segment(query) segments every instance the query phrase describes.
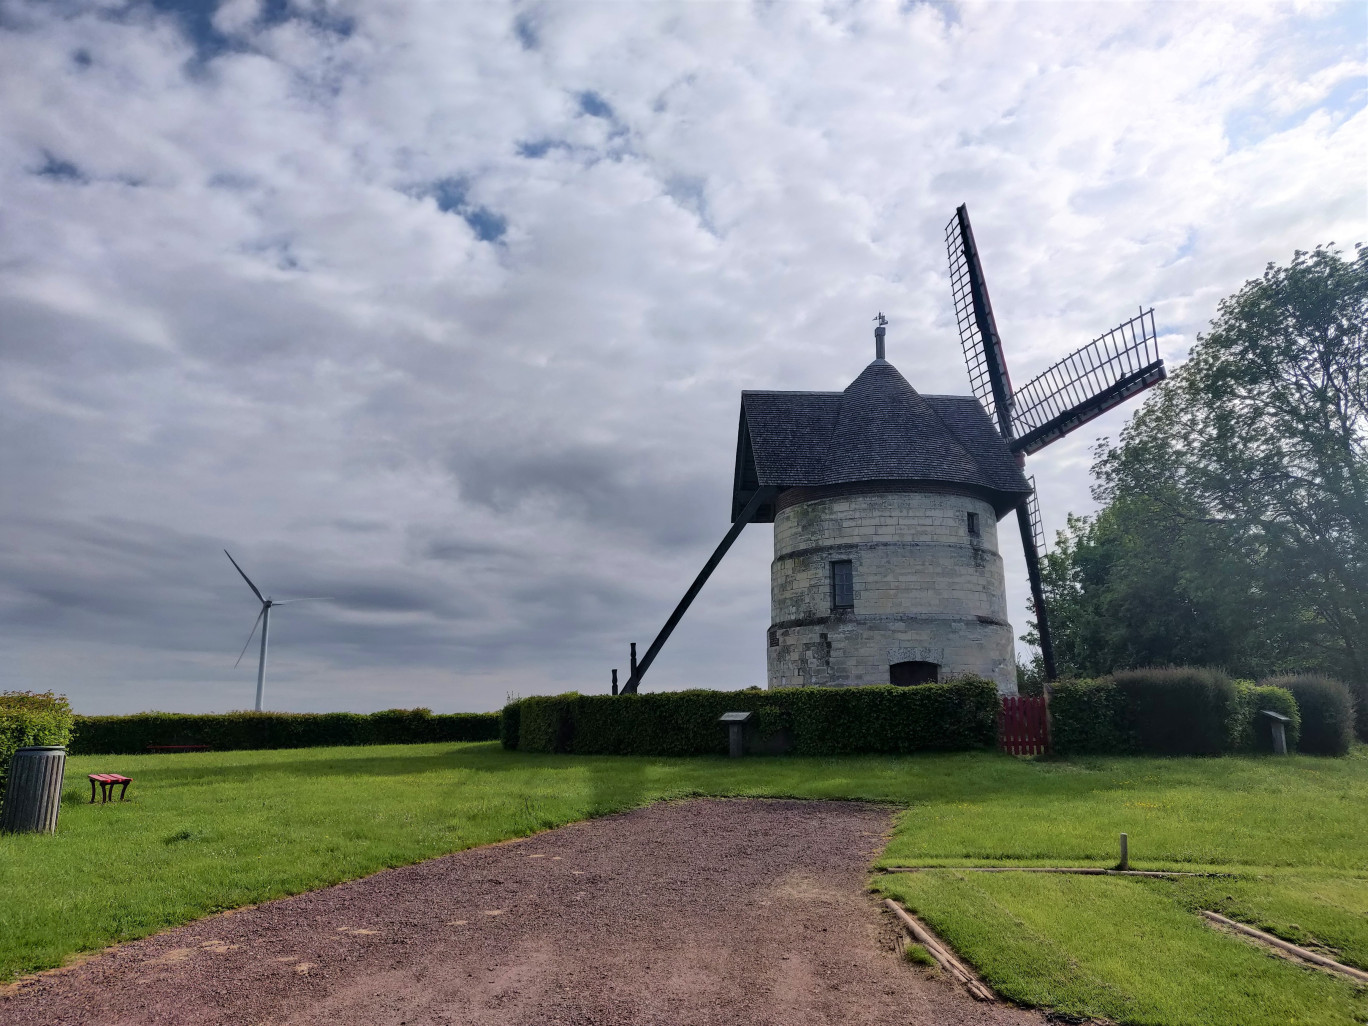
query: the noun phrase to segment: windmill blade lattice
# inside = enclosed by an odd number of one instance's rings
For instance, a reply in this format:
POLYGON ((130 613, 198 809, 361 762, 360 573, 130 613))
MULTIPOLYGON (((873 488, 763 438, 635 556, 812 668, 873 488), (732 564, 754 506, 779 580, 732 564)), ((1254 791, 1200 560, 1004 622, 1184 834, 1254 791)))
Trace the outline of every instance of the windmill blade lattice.
POLYGON ((982 403, 1005 437, 1013 436, 1013 402, 1011 385, 966 207, 962 204, 944 229, 956 321, 973 394, 982 403))
POLYGON ((1016 452, 1034 453, 1166 377, 1163 361, 1159 356, 1153 309, 1149 309, 1095 339, 1046 370, 1015 393, 1013 411, 1015 437, 1010 446, 1016 452))
POLYGON ((1046 542, 1042 516, 1038 499, 1038 493, 1034 476, 1028 476, 1027 481, 1031 488, 1031 492, 1027 500, 1027 506, 1030 524, 1031 534, 1034 541, 1037 554, 1043 556, 1046 550, 1046 542))

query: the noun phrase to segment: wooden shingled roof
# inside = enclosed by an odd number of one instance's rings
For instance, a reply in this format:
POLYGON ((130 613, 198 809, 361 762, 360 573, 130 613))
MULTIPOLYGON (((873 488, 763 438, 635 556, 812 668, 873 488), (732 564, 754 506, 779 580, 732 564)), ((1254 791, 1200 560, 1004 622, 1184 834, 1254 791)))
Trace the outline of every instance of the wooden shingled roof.
MULTIPOLYGON (((978 400, 970 396, 924 396, 916 392, 891 363, 877 358, 842 392, 743 391, 742 396, 732 508, 733 521, 759 487, 817 487, 868 482, 917 482, 962 489, 991 503, 1001 518, 1031 490, 1009 449, 978 400)), ((761 522, 773 521, 772 506, 755 519, 761 522)))

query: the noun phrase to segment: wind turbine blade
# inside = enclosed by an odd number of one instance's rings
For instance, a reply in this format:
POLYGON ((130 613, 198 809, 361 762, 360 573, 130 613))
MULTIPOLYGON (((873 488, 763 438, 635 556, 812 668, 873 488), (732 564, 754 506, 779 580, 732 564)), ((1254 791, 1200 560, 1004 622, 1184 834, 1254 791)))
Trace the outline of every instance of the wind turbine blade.
POLYGON ((302 597, 283 600, 273 600, 272 605, 276 606, 293 603, 308 601, 331 601, 333 597, 302 597))
POLYGON ((266 601, 259 590, 241 568, 231 556, 225 548, 224 550, 226 555, 260 601, 264 602, 266 601))
POLYGON ((251 632, 237 660, 234 665, 235 669, 240 663, 241 659, 250 645, 259 624, 265 612, 265 608, 264 604, 255 621, 251 632))

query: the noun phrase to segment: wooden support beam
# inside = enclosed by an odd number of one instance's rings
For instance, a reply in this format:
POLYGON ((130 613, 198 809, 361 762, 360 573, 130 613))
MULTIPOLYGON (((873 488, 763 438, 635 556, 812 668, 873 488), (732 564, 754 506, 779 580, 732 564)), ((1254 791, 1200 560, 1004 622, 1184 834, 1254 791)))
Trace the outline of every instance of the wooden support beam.
POLYGON ((636 694, 640 682, 674 629, 710 576, 746 525, 752 520, 763 506, 774 500, 778 490, 772 487, 761 487, 756 490, 672 613, 638 664, 634 666, 631 674, 621 690, 622 694, 636 694))
POLYGON ((1032 603, 1040 645, 1044 672, 1046 681, 1053 682, 1058 678, 1046 607, 1040 563, 1040 555, 1036 546, 1027 502, 1023 500, 1017 507, 1017 515, 1032 597, 1032 603))

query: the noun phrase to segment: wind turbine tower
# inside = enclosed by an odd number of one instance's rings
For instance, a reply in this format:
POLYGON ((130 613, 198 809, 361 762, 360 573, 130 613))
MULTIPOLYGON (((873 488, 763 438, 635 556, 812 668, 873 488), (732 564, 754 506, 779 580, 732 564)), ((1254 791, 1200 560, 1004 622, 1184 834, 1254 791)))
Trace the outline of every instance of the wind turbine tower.
POLYGON ((225 548, 225 554, 262 605, 247 641, 234 665, 238 665, 250 644, 258 626, 262 627, 255 704, 255 711, 261 712, 263 708, 264 677, 267 658, 270 612, 273 607, 295 602, 324 600, 319 598, 301 598, 282 600, 275 600, 265 597, 232 557, 225 548))

